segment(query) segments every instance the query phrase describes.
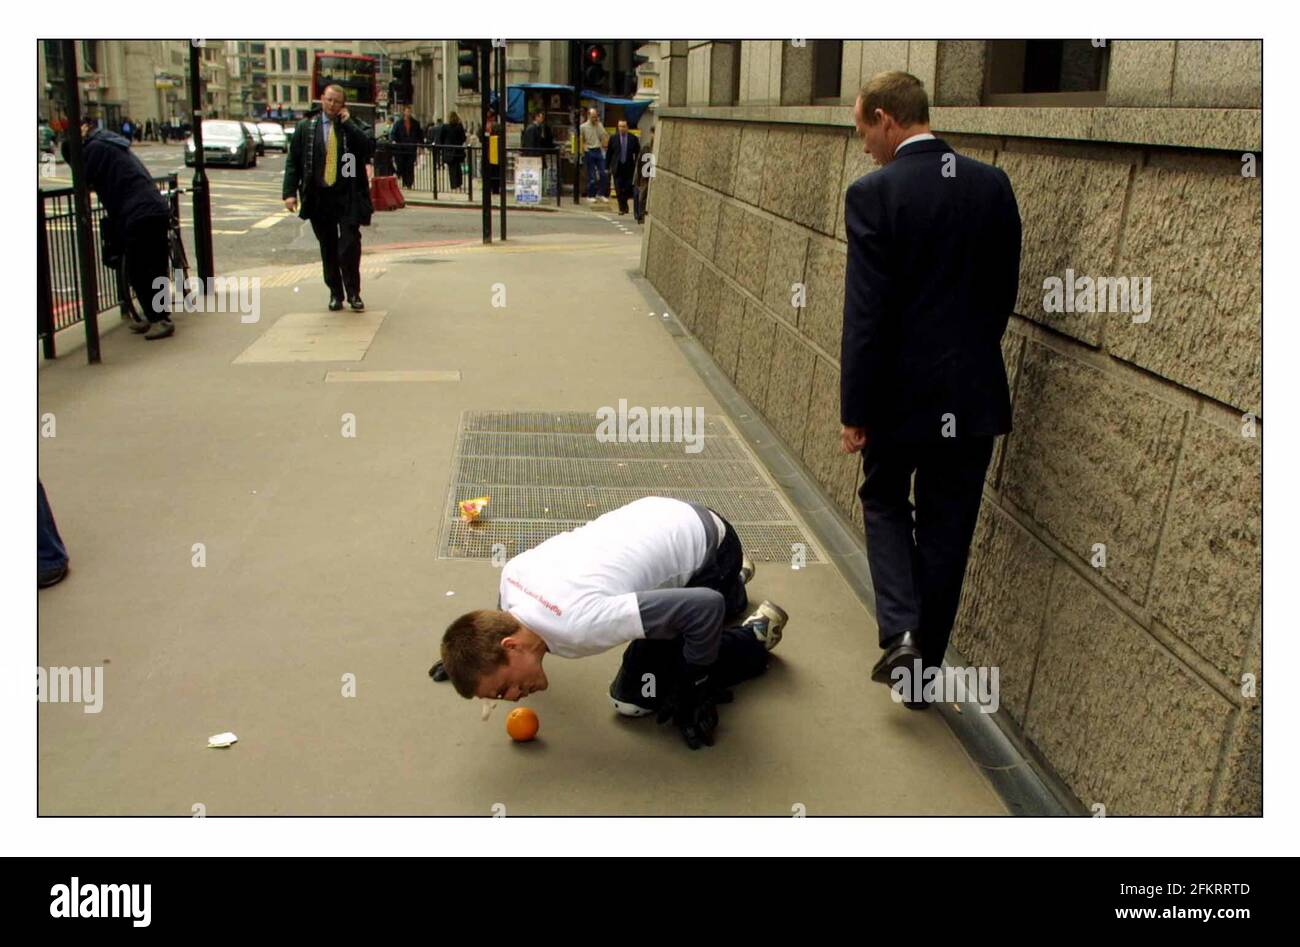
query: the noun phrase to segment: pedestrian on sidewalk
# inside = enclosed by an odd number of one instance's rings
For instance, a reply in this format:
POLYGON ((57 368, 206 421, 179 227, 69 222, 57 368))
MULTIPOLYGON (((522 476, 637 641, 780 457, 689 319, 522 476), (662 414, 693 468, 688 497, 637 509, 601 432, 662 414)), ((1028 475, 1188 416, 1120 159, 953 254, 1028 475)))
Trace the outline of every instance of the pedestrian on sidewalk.
POLYGON ((635 217, 638 224, 643 224, 648 200, 648 191, 651 181, 651 175, 648 167, 649 161, 646 156, 653 154, 655 135, 654 127, 642 134, 646 141, 641 149, 637 163, 634 182, 634 205, 635 217))
POLYGON ((390 137, 391 142, 397 147, 393 148, 396 168, 404 188, 408 189, 413 188, 417 146, 422 140, 422 128, 412 114, 412 108, 409 104, 403 106, 402 118, 394 124, 390 137))
POLYGON ((480 138, 485 158, 485 185, 493 195, 499 194, 501 189, 502 169, 505 159, 505 155, 498 155, 498 159, 495 163, 490 160, 493 146, 492 142, 498 135, 497 116, 494 110, 489 109, 487 116, 487 122, 482 131, 480 138))
POLYGON ((548 653, 567 658, 588 657, 627 643, 620 669, 608 691, 615 710, 623 716, 657 715, 661 723, 674 720, 691 749, 713 744, 718 704, 730 701, 729 687, 765 672, 769 653, 780 640, 787 615, 771 602, 763 602, 751 616, 735 623, 748 606, 746 584, 754 573, 733 526, 715 512, 698 504, 661 497, 645 497, 610 512, 577 529, 553 537, 508 561, 502 571, 497 609, 469 612, 452 623, 443 636, 440 662, 429 672, 437 679, 449 679, 461 697, 515 701, 550 686, 541 662, 548 653))
POLYGON ((620 217, 627 214, 629 198, 633 191, 633 182, 639 162, 640 144, 638 138, 629 132, 627 120, 620 120, 617 125, 617 134, 610 139, 606 156, 606 163, 615 184, 620 217))
POLYGON ((550 128, 546 123, 546 114, 544 110, 538 109, 533 113, 530 123, 524 131, 521 138, 521 142, 524 156, 539 156, 553 153, 555 146, 554 137, 550 128))
POLYGON ((38 588, 46 588, 63 580, 67 575, 69 558, 66 548, 60 536, 42 484, 38 481, 38 588))
POLYGON ((311 223, 321 251, 324 280, 330 291, 329 310, 341 311, 345 297, 353 312, 365 310, 360 293, 361 226, 369 226, 373 213, 366 167, 374 151, 365 126, 349 114, 343 88, 331 84, 322 93, 321 108, 298 122, 286 160, 282 191, 285 207, 311 223))
MULTIPOLYGON (((844 452, 862 452, 864 480, 860 490, 882 656, 871 672, 872 681, 919 693, 914 677, 942 664, 959 603, 965 568, 995 437, 1011 430, 1010 400, 1000 342, 1018 294, 1022 224, 1009 178, 1003 170, 958 154, 930 132, 927 95, 919 78, 892 70, 870 78, 855 101, 854 120, 865 150, 880 167, 849 186, 844 204, 848 251, 842 333, 841 442, 844 452)), ((926 709, 927 701, 903 700, 910 709, 926 709)))
POLYGON ((607 202, 608 179, 605 150, 609 143, 609 136, 602 124, 596 108, 590 108, 586 122, 579 126, 579 141, 582 148, 582 158, 587 177, 587 203, 592 204, 599 200, 607 202))
POLYGON ((447 166, 451 191, 460 191, 463 181, 463 168, 465 160, 465 144, 467 139, 466 130, 457 112, 453 111, 449 113, 447 123, 440 127, 439 139, 441 158, 447 166))
MULTIPOLYGON (((140 159, 132 153, 129 139, 107 130, 93 130, 89 121, 82 124, 82 144, 83 170, 88 188, 95 191, 107 215, 102 227, 104 239, 124 252, 127 279, 136 296, 145 320, 131 323, 130 329, 151 341, 174 335, 175 327, 170 317, 170 260, 169 245, 170 207, 140 159)), ((64 142, 64 159, 68 161, 68 145, 64 142)))

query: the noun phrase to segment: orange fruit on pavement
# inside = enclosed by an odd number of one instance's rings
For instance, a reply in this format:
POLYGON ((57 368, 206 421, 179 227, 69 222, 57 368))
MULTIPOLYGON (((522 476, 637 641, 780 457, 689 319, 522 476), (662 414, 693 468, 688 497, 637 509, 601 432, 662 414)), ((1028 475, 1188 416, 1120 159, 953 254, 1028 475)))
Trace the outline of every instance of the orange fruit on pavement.
POLYGON ((526 742, 534 739, 541 725, 538 716, 532 709, 525 707, 520 707, 511 711, 506 718, 506 728, 509 735, 515 742, 526 742))

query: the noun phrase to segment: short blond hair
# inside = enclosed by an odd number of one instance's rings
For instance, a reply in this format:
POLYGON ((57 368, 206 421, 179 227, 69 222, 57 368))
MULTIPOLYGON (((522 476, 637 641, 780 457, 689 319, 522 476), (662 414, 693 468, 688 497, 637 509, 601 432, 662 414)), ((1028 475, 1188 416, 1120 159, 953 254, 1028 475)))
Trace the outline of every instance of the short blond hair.
POLYGON ((912 74, 896 70, 879 72, 871 77, 861 89, 859 95, 862 105, 863 120, 869 125, 875 125, 874 114, 879 109, 889 115, 902 127, 929 123, 928 98, 921 80, 912 74))

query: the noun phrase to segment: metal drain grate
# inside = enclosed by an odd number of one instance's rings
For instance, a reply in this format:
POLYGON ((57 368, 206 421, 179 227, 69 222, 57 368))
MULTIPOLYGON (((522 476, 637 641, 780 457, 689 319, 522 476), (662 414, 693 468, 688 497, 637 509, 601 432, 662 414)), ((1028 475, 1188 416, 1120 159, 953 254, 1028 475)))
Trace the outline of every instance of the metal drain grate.
MULTIPOLYGON (((502 486, 477 483, 463 483, 458 486, 453 498, 454 502, 484 495, 491 495, 490 511, 494 519, 578 520, 586 521, 645 496, 644 490, 588 486, 562 487, 502 486)), ((711 508, 732 523, 783 523, 788 521, 787 513, 771 490, 667 489, 658 491, 658 495, 695 502, 711 508)))
POLYGON ((698 461, 619 461, 576 458, 461 457, 457 469, 457 480, 508 485, 560 485, 573 486, 596 485, 619 487, 659 489, 677 487, 718 487, 755 488, 768 486, 766 480, 754 465, 745 461, 722 462, 698 461))
POLYGON ((704 435, 698 441, 699 450, 689 454, 685 449, 696 444, 664 442, 656 443, 611 442, 599 440, 591 434, 555 434, 488 432, 466 432, 461 439, 462 455, 482 457, 579 458, 627 460, 651 459, 664 460, 746 460, 748 456, 742 444, 734 436, 704 435))
POLYGON ((444 515, 439 556, 445 559, 487 559, 502 550, 508 558, 642 496, 659 495, 694 501, 714 509, 734 525, 747 552, 756 561, 788 561, 801 545, 807 564, 825 563, 824 557, 724 417, 713 415, 704 418, 703 451, 687 455, 681 443, 605 443, 594 437, 600 422, 593 412, 466 412, 462 416, 453 468, 455 474, 444 515), (493 497, 482 522, 468 525, 460 520, 456 506, 459 500, 485 495, 493 497))
MULTIPOLYGON (((601 423, 595 412, 466 412, 463 417, 462 426, 463 431, 561 434, 565 433, 594 435, 601 423)), ((704 434, 709 435, 735 436, 721 416, 705 415, 704 434)))

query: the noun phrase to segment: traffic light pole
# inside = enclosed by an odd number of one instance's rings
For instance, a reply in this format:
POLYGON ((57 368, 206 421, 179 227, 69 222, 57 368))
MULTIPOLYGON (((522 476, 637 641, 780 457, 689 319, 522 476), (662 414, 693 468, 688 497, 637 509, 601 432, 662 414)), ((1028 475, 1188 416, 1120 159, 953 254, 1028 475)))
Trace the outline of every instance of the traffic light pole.
POLYGON ((98 289, 90 211, 89 190, 84 174, 77 60, 77 40, 62 40, 63 60, 66 72, 68 157, 74 185, 75 236, 78 261, 80 300, 86 330, 87 362, 93 364, 101 362, 97 319, 98 311, 98 289))
POLYGON ((209 185, 206 173, 202 130, 203 118, 202 109, 201 48, 191 39, 190 60, 190 75, 192 126, 195 156, 195 172, 192 183, 194 227, 194 239, 197 271, 206 291, 210 278, 214 276, 211 209, 209 185))
POLYGON ((504 45, 496 47, 497 70, 496 79, 498 102, 497 114, 498 148, 498 167, 500 171, 500 213, 501 241, 507 240, 507 185, 506 174, 508 167, 506 144, 506 51, 504 45))
POLYGON ((491 90, 489 71, 489 40, 480 41, 478 50, 480 70, 480 127, 482 190, 481 196, 482 212, 482 235, 484 244, 492 244, 491 197, 491 190, 489 180, 489 142, 487 136, 482 133, 486 128, 489 95, 491 90))

